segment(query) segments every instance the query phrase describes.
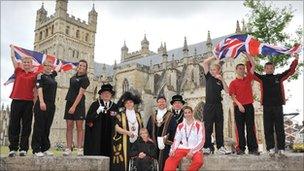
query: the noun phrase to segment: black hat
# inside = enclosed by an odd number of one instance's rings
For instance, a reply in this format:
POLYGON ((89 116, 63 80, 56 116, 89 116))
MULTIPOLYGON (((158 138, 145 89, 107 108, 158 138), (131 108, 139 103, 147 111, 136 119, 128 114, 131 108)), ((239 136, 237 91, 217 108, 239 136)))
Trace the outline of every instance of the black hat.
POLYGON ((179 101, 183 104, 185 104, 185 101, 184 101, 182 96, 177 94, 178 95, 175 95, 173 96, 171 101, 170 104, 172 105, 175 101, 179 101))
POLYGON ((113 86, 110 84, 104 84, 100 87, 102 88, 98 91, 98 94, 100 94, 105 91, 109 91, 112 95, 113 97, 115 95, 115 91, 113 90, 113 86))
POLYGON ((125 92, 120 98, 117 103, 118 106, 120 107, 124 107, 124 103, 128 100, 132 100, 134 104, 140 104, 141 102, 141 98, 139 96, 135 95, 134 95, 130 92, 125 92))
POLYGON ((158 96, 156 101, 159 101, 157 100, 162 99, 167 100, 165 96, 164 95, 160 95, 158 96))

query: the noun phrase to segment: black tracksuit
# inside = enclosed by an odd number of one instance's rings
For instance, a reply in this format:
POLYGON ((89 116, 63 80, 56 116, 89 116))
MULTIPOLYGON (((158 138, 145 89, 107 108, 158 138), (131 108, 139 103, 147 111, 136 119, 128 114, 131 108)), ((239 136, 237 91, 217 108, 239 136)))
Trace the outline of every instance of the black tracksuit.
POLYGON ((221 100, 222 102, 221 92, 223 88, 222 82, 214 77, 209 72, 205 74, 206 82, 206 103, 204 106, 203 117, 205 128, 205 141, 204 148, 209 148, 213 151, 214 151, 214 147, 212 144, 211 139, 211 135, 213 131, 213 124, 215 124, 216 145, 218 149, 224 145, 223 138, 223 112, 222 105, 221 100))
POLYGON ((298 60, 294 60, 291 65, 289 69, 280 74, 275 74, 277 75, 271 74, 261 75, 257 73, 254 74, 254 79, 260 83, 262 96, 263 113, 264 129, 264 133, 266 141, 266 149, 269 150, 275 147, 274 136, 274 129, 276 133, 277 145, 278 150, 285 150, 285 135, 284 128, 283 109, 282 105, 286 104, 285 103, 285 96, 284 92, 283 81, 293 74, 298 63, 298 60))
POLYGON ((47 151, 50 147, 50 142, 49 138, 50 130, 53 120, 55 111, 55 100, 57 87, 57 83, 55 80, 56 74, 58 73, 54 72, 53 73, 49 75, 45 74, 39 74, 37 77, 37 89, 42 88, 43 96, 44 101, 46 105, 46 111, 42 111, 40 107, 40 100, 38 99, 35 104, 34 109, 34 126, 32 140, 32 145, 33 153, 42 152, 47 151))

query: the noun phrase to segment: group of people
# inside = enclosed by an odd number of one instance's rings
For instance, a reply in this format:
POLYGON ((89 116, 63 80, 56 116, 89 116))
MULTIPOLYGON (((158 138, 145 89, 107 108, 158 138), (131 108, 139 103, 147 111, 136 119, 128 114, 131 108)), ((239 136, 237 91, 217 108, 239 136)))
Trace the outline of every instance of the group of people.
MULTIPOLYGON (((236 78, 228 86, 222 76, 220 64, 211 64, 215 57, 210 57, 203 61, 203 67, 206 84, 206 99, 204 108, 202 112, 203 122, 195 119, 193 109, 185 104, 186 102, 180 94, 174 95, 170 101, 171 109, 167 106, 167 98, 161 94, 156 100, 156 110, 149 115, 148 124, 144 125, 142 117, 136 107, 143 102, 140 97, 130 92, 124 92, 116 104, 111 100, 116 94, 111 84, 103 84, 98 92, 99 96, 90 106, 87 114, 85 108, 85 92, 90 83, 87 73, 88 63, 80 59, 76 74, 70 78, 70 84, 66 97, 66 103, 64 117, 67 126, 66 133, 67 147, 63 153, 64 156, 70 156, 72 151, 73 137, 73 128, 76 122, 77 136, 77 155, 100 155, 110 157, 110 170, 128 170, 130 159, 135 164, 138 170, 151 170, 151 166, 156 159, 160 170, 175 170, 183 156, 192 160, 188 170, 198 170, 203 164, 203 154, 209 154, 215 152, 211 139, 214 124, 217 151, 221 154, 227 154, 231 152, 225 148, 223 134, 223 121, 224 121, 221 90, 230 95, 233 101, 236 127, 237 154, 244 155, 247 143, 249 154, 259 155, 255 130, 252 85, 253 80, 257 80, 260 84, 264 118, 264 127, 266 142, 266 148, 271 156, 276 153, 274 139, 274 129, 276 133, 278 154, 284 154, 285 140, 282 105, 285 103, 284 90, 282 82, 294 73, 298 62, 297 54, 289 69, 280 74, 274 74, 275 65, 269 62, 264 65, 265 76, 255 72, 255 64, 253 58, 246 54, 247 58, 246 67, 243 63, 236 65, 236 78), (83 124, 85 120, 85 131, 83 131, 83 124), (247 136, 245 139, 245 126, 247 136)), ((21 63, 16 62, 12 51, 12 61, 15 68, 15 80, 12 92, 10 96, 12 100, 9 127, 10 157, 16 156, 18 149, 20 156, 26 156, 29 148, 29 139, 33 114, 34 112, 34 123, 32 143, 33 154, 38 157, 51 155, 49 135, 54 115, 57 84, 55 79, 57 72, 51 61, 46 60, 42 63, 44 69, 42 73, 33 72, 32 57, 23 57, 21 63)))

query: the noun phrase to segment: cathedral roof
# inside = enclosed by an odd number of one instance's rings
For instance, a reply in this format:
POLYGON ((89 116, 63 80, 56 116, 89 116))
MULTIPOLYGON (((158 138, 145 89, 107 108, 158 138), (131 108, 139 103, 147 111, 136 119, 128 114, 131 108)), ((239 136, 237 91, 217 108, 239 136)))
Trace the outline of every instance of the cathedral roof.
MULTIPOLYGON (((130 64, 139 64, 143 65, 150 66, 152 61, 152 65, 158 64, 162 63, 162 54, 155 54, 153 55, 152 55, 141 58, 128 61, 117 64, 117 67, 122 66, 124 66, 130 64)), ((206 53, 208 49, 205 41, 197 43, 196 44, 188 45, 189 53, 188 51, 188 56, 193 56, 196 48, 196 51, 197 55, 200 54, 206 53)), ((103 68, 105 65, 106 69, 106 75, 111 76, 109 75, 113 75, 113 69, 114 65, 106 65, 98 63, 95 63, 95 75, 100 76, 103 72, 103 68)), ((167 53, 168 55, 167 60, 170 61, 172 60, 172 54, 174 59, 175 60, 179 60, 183 58, 184 57, 183 52, 183 47, 178 47, 180 48, 173 49, 168 51, 167 53)), ((225 36, 219 37, 211 40, 212 44, 215 45, 220 41, 226 37, 230 36, 231 35, 227 35, 225 36)))

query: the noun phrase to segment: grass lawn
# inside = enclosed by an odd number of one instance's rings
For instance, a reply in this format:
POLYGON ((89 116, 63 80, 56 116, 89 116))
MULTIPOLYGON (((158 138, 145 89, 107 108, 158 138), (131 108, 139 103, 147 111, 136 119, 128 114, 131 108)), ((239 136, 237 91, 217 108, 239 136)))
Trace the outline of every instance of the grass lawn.
MULTIPOLYGON (((9 150, 8 146, 0 146, 0 155, 3 156, 8 156, 9 150)), ((59 151, 54 149, 50 149, 50 152, 51 150, 54 154, 54 156, 62 156, 63 151, 59 151)), ((31 156, 32 154, 32 149, 29 149, 28 154, 29 155, 31 156)), ((73 150, 72 155, 75 156, 76 156, 76 152, 77 154, 76 150, 73 150)))

